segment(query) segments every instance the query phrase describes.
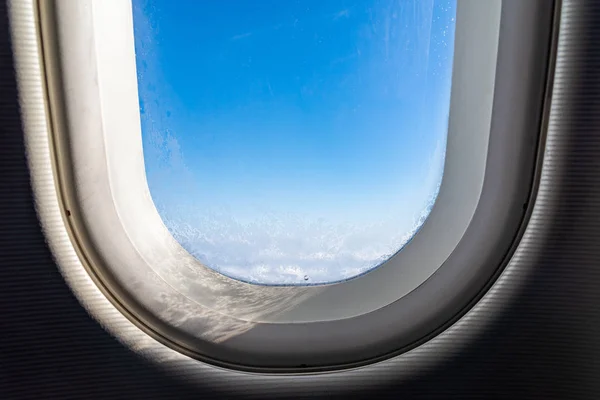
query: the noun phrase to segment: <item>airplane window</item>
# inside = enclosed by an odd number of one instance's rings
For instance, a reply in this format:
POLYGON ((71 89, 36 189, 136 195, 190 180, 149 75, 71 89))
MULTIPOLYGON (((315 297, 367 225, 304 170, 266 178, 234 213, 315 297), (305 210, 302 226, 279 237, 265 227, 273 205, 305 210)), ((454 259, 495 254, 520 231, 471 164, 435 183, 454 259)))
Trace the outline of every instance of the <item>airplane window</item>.
POLYGON ((40 2, 42 52, 24 52, 35 68, 44 67, 50 107, 24 102, 49 112, 50 131, 30 131, 28 137, 45 143, 36 162, 55 174, 56 184, 42 186, 53 203, 51 219, 65 248, 54 246, 71 285, 87 282, 118 314, 171 350, 211 363, 245 369, 321 370, 365 363, 407 348, 460 312, 499 267, 521 224, 535 160, 538 114, 531 98, 541 92, 534 87, 526 97, 523 77, 538 76, 541 88, 545 76, 532 73, 540 54, 528 51, 540 43, 533 34, 522 2, 437 1, 225 2, 168 2, 163 0, 40 2), (531 30, 521 35, 515 27, 531 30), (32 58, 43 54, 43 64, 32 58))
POLYGON ((347 383, 362 377, 381 387, 397 379, 408 383, 439 366, 487 334, 526 286, 523 278, 539 276, 521 265, 541 258, 534 252, 552 233, 538 226, 558 208, 549 183, 556 174, 557 152, 573 124, 560 122, 566 90, 550 90, 571 79, 564 60, 572 57, 572 6, 558 12, 552 2, 452 0, 371 0, 212 2, 149 0, 81 0, 69 2, 13 1, 9 9, 22 124, 30 172, 32 193, 44 237, 33 238, 50 251, 62 277, 88 313, 125 346, 169 372, 211 388, 227 387, 231 379, 243 379, 242 390, 277 394, 277 388, 308 385, 328 394, 349 390, 347 383))
POLYGON ((444 168, 453 58, 456 0, 350 1, 224 1, 214 2, 151 0, 133 0, 135 47, 145 170, 152 198, 167 228, 183 247, 205 265, 235 279, 262 284, 310 284, 334 282, 354 277, 384 263, 413 237, 430 213, 441 183, 444 168))

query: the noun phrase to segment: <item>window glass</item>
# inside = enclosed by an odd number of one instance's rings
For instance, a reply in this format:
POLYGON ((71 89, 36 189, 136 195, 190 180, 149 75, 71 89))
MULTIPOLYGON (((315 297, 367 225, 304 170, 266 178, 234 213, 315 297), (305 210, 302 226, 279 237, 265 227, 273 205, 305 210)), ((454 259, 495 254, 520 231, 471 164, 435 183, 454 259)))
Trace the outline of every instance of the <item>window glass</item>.
POLYGON ((133 0, 135 46, 145 168, 152 198, 166 226, 181 245, 205 265, 231 277, 245 281, 266 284, 308 284, 332 282, 354 277, 380 265, 403 247, 419 229, 432 208, 441 183, 445 155, 450 96, 456 0, 314 0, 292 1, 268 0, 225 0, 211 1, 133 0))

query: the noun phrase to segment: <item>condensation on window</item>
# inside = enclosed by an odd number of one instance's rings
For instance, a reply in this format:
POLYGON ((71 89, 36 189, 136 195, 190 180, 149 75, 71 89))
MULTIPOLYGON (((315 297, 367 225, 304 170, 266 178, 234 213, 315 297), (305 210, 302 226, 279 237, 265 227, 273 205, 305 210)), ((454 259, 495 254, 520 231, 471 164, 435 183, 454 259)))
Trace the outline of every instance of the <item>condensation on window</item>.
POLYGON ((166 226, 183 247, 205 265, 235 279, 260 284, 319 284, 349 279, 377 267, 403 248, 421 227, 434 205, 443 176, 450 97, 456 0, 263 1, 243 2, 227 0, 215 2, 152 0, 133 0, 135 44, 145 169, 152 198, 166 226))

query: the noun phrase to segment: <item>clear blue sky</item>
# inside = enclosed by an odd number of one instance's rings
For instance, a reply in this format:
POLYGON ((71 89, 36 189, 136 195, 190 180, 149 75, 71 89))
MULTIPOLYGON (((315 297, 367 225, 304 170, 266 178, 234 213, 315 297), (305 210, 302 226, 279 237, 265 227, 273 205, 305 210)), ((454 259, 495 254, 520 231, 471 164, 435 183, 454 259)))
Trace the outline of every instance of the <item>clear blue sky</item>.
POLYGON ((147 176, 152 196, 168 226, 192 253, 211 266, 242 279, 276 282, 276 271, 295 271, 286 282, 311 273, 311 282, 349 277, 349 269, 363 271, 398 249, 432 198, 441 178, 449 107, 456 0, 296 0, 217 0, 211 1, 133 0, 133 5, 142 130, 147 176), (384 249, 374 225, 387 227, 384 249), (352 241, 343 234, 350 231, 362 231, 361 239, 352 241), (360 263, 345 262, 343 257, 360 253, 360 263), (195 233, 183 238, 182 223, 195 233), (281 244, 295 235, 294 244, 281 244), (308 264, 294 259, 311 259, 308 264))

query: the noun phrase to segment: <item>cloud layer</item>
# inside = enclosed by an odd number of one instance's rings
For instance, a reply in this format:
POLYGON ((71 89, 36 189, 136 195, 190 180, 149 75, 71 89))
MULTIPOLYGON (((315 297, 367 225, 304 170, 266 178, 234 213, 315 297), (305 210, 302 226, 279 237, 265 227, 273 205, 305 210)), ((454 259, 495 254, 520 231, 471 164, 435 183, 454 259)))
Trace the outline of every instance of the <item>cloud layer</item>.
POLYGON ((323 219, 313 220, 289 216, 264 215, 261 219, 243 223, 226 214, 200 215, 185 213, 174 215, 167 210, 159 210, 167 227, 182 246, 204 264, 228 276, 246 281, 267 284, 286 284, 323 283, 348 279, 378 266, 403 247, 416 233, 430 213, 437 195, 437 190, 430 197, 420 213, 414 216, 409 226, 397 219, 364 225, 331 223, 323 219))

